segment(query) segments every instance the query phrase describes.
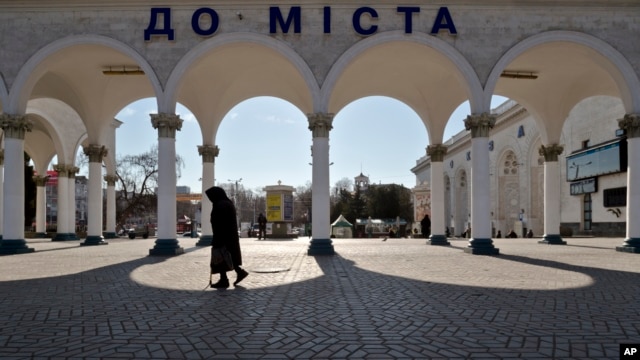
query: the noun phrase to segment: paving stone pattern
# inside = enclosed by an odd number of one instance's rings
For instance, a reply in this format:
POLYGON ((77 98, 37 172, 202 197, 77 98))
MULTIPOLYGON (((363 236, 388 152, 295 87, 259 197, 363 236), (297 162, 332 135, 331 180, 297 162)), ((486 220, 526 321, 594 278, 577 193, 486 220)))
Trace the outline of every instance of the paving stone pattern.
POLYGON ((196 239, 178 239, 186 254, 170 257, 149 257, 155 239, 115 239, 105 246, 79 246, 79 241, 55 242, 40 239, 27 241, 35 253, 0 257, 0 359, 438 359, 488 359, 511 358, 534 359, 618 359, 620 343, 640 343, 640 255, 614 251, 624 239, 596 238, 567 238, 567 246, 538 244, 536 239, 496 239, 500 256, 482 256, 463 253, 468 241, 454 238, 447 247, 426 245, 424 239, 334 239, 335 256, 306 256, 309 239, 259 241, 255 239, 242 239, 244 266, 251 274, 238 286, 223 290, 208 289, 210 248, 195 246, 196 239))

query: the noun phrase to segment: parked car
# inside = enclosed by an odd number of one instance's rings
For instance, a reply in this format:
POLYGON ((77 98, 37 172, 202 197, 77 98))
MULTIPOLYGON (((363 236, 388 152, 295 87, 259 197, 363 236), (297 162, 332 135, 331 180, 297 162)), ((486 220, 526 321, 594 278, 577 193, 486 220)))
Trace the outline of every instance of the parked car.
POLYGON ((130 228, 128 231, 128 235, 129 239, 134 239, 139 236, 145 239, 146 239, 150 236, 156 235, 155 234, 155 229, 151 228, 147 225, 143 226, 138 226, 135 228, 130 228))

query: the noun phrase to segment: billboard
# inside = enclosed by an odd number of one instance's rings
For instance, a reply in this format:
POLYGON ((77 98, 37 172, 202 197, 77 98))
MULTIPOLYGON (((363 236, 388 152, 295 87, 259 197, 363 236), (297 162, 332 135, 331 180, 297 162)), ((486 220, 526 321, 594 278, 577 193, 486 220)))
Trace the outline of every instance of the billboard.
POLYGON ((266 216, 268 222, 278 222, 283 220, 282 211, 282 194, 278 193, 273 194, 267 194, 266 203, 267 201, 267 212, 266 216))
POLYGON ((626 171, 627 163, 626 144, 626 140, 620 139, 587 149, 567 156, 566 161, 566 173, 567 181, 573 181, 590 178, 598 176, 626 171))

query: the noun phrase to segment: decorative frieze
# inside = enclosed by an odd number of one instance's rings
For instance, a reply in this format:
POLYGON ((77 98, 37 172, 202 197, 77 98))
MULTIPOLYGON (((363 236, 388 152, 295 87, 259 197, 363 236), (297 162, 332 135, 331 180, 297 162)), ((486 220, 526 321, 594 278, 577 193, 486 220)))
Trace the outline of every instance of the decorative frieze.
POLYGON ((320 137, 329 137, 329 133, 332 128, 332 123, 334 114, 320 113, 316 113, 312 114, 308 114, 309 130, 311 130, 313 138, 320 137))
POLYGON ((431 162, 442 162, 447 152, 447 146, 446 146, 442 144, 436 144, 432 145, 429 145, 426 150, 427 151, 427 155, 430 156, 431 162))
POLYGON ((555 144, 551 144, 547 146, 541 145, 539 149, 539 155, 543 156, 545 160, 545 162, 557 162, 558 160, 558 156, 564 151, 564 147, 563 145, 555 144))
POLYGON ((208 145, 201 145, 203 146, 198 146, 198 151, 202 158, 203 163, 214 163, 215 161, 215 156, 216 158, 219 154, 219 148, 216 144, 216 146, 208 145))
POLYGON ((471 137, 474 138, 489 137, 489 132, 494 126, 496 122, 496 115, 490 114, 485 112, 481 114, 468 115, 464 122, 466 130, 471 130, 471 137))
POLYGON ((183 120, 180 119, 179 115, 166 113, 159 113, 157 114, 150 114, 152 125, 158 132, 159 137, 164 138, 174 138, 175 140, 176 131, 180 131, 183 123, 183 120))

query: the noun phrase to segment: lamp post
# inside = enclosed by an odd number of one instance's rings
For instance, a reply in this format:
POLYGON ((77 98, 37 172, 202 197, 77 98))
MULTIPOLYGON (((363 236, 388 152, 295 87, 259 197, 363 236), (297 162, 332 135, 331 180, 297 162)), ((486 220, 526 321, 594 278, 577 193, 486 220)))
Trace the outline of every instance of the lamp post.
POLYGON ((239 207, 237 202, 238 184, 238 183, 242 181, 242 178, 235 180, 228 179, 229 182, 234 182, 235 184, 235 189, 233 198, 234 204, 236 208, 237 224, 236 224, 238 229, 240 228, 240 224, 239 207))

